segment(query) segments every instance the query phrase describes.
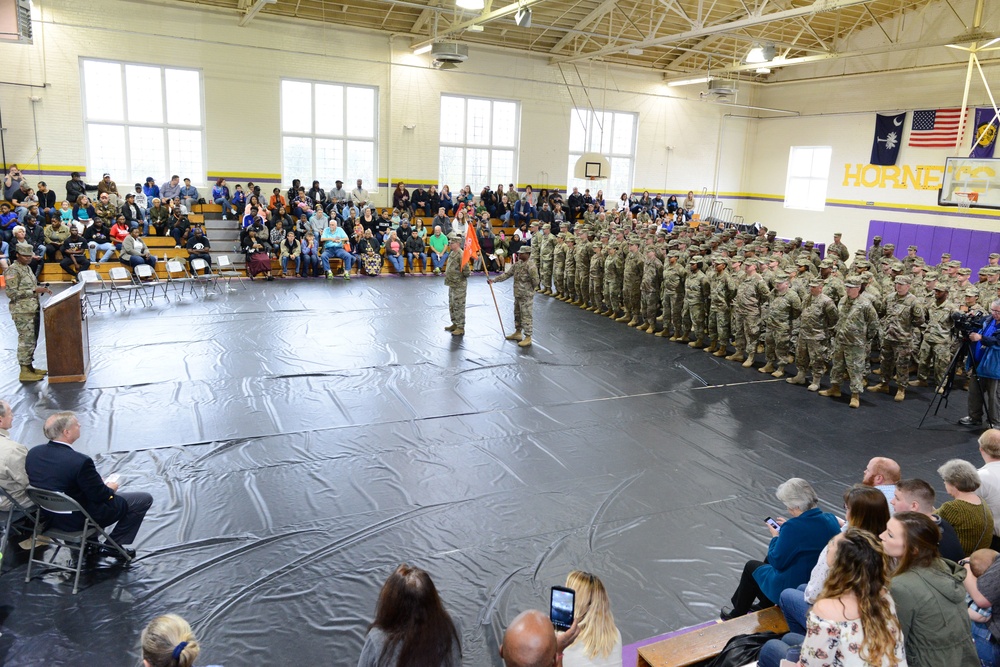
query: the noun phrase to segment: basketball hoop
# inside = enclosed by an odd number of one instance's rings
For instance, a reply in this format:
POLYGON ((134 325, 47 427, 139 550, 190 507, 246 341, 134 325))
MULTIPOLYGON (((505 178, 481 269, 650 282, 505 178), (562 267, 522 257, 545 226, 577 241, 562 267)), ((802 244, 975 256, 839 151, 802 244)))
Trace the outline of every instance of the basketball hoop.
POLYGON ((978 202, 978 197, 979 193, 974 191, 966 192, 955 191, 954 195, 957 204, 959 208, 967 209, 971 208, 972 204, 978 202))

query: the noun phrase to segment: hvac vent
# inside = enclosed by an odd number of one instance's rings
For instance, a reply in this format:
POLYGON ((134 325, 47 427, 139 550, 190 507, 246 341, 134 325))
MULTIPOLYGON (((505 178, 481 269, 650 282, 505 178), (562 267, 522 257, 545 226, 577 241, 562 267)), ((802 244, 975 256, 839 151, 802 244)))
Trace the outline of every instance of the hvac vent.
POLYGON ((464 44, 447 42, 433 44, 431 54, 434 60, 440 63, 450 63, 455 64, 465 62, 468 58, 468 46, 464 44))
POLYGON ((715 96, 726 96, 735 95, 737 92, 734 81, 714 79, 708 82, 708 94, 715 96))
POLYGON ((0 41, 28 44, 32 44, 32 26, 29 0, 0 0, 0 41))

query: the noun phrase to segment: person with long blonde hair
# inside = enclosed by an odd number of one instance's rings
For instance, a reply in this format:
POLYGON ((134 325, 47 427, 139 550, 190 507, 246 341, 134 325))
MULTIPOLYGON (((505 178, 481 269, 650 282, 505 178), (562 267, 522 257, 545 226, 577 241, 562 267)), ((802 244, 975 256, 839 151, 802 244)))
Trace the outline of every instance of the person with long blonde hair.
POLYGON ((579 637, 564 651, 562 667, 622 667, 622 636, 615 623, 607 593, 601 580, 595 575, 575 569, 567 577, 565 586, 575 591, 575 616, 580 628, 579 637))
POLYGON ((143 630, 141 636, 141 644, 143 667, 191 667, 200 652, 200 646, 188 622, 176 614, 166 614, 153 619, 143 630))

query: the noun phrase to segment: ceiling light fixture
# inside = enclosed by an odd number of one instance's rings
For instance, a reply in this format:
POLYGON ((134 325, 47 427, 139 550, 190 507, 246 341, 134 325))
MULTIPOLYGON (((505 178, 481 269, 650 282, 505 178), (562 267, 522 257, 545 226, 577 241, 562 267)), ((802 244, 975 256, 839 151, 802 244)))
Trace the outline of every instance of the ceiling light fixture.
POLYGON ((763 45, 755 41, 744 59, 747 64, 756 64, 768 62, 774 59, 775 55, 775 48, 773 44, 767 44, 763 45))
POLYGON ((709 82, 711 79, 711 77, 706 76, 704 77, 692 78, 688 79, 676 80, 667 82, 667 86, 672 87, 697 84, 709 82))
POLYGON ((478 24, 473 24, 469 26, 468 26, 467 30, 471 32, 482 32, 484 31, 484 27, 482 25, 478 24))
POLYGON ((432 48, 432 44, 428 44, 413 50, 413 55, 422 55, 430 52, 432 48))
POLYGON ((456 0, 456 6, 462 9, 473 11, 482 11, 485 7, 485 0, 456 0))
POLYGON ((772 72, 771 68, 767 67, 758 67, 755 71, 756 74, 761 75, 766 75, 771 73, 772 72))
POLYGON ((627 53, 631 56, 641 56, 643 53, 643 49, 634 47, 629 49, 628 49, 627 53))
POLYGON ((525 28, 531 28, 532 12, 530 7, 528 8, 520 8, 515 14, 515 22, 517 26, 525 28))

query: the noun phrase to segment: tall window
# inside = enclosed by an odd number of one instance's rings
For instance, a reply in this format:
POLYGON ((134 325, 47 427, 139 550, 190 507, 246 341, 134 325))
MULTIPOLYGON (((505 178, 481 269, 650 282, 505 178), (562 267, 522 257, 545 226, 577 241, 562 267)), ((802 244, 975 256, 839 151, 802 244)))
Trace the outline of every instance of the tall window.
POLYGON ((578 187, 582 193, 588 187, 595 196, 597 190, 603 190, 606 202, 616 202, 623 192, 631 194, 637 123, 637 114, 632 113, 605 111, 594 111, 587 109, 573 109, 571 113, 567 184, 569 193, 573 187, 578 187), (608 180, 594 181, 575 179, 575 166, 580 157, 587 152, 601 153, 610 161, 610 174, 608 180))
POLYGON ((377 89, 372 87, 308 82, 285 79, 281 81, 281 115, 283 172, 285 183, 299 177, 307 187, 312 180, 319 180, 324 187, 332 187, 335 180, 342 180, 351 188, 357 178, 362 179, 367 190, 376 188, 376 163, 377 89))
POLYGON ((515 183, 518 130, 518 103, 509 101, 441 95, 441 110, 439 178, 441 185, 447 184, 455 194, 463 185, 470 185, 475 195, 486 185, 515 183))
POLYGON ((162 182, 174 174, 190 178, 197 184, 205 181, 202 77, 199 70, 132 64, 84 59, 81 64, 88 163, 88 173, 93 177, 106 172, 119 182, 143 182, 149 175, 162 182))
POLYGON ((824 211, 827 193, 829 170, 833 147, 827 146, 805 147, 793 146, 790 149, 786 182, 784 208, 814 211, 824 211))

